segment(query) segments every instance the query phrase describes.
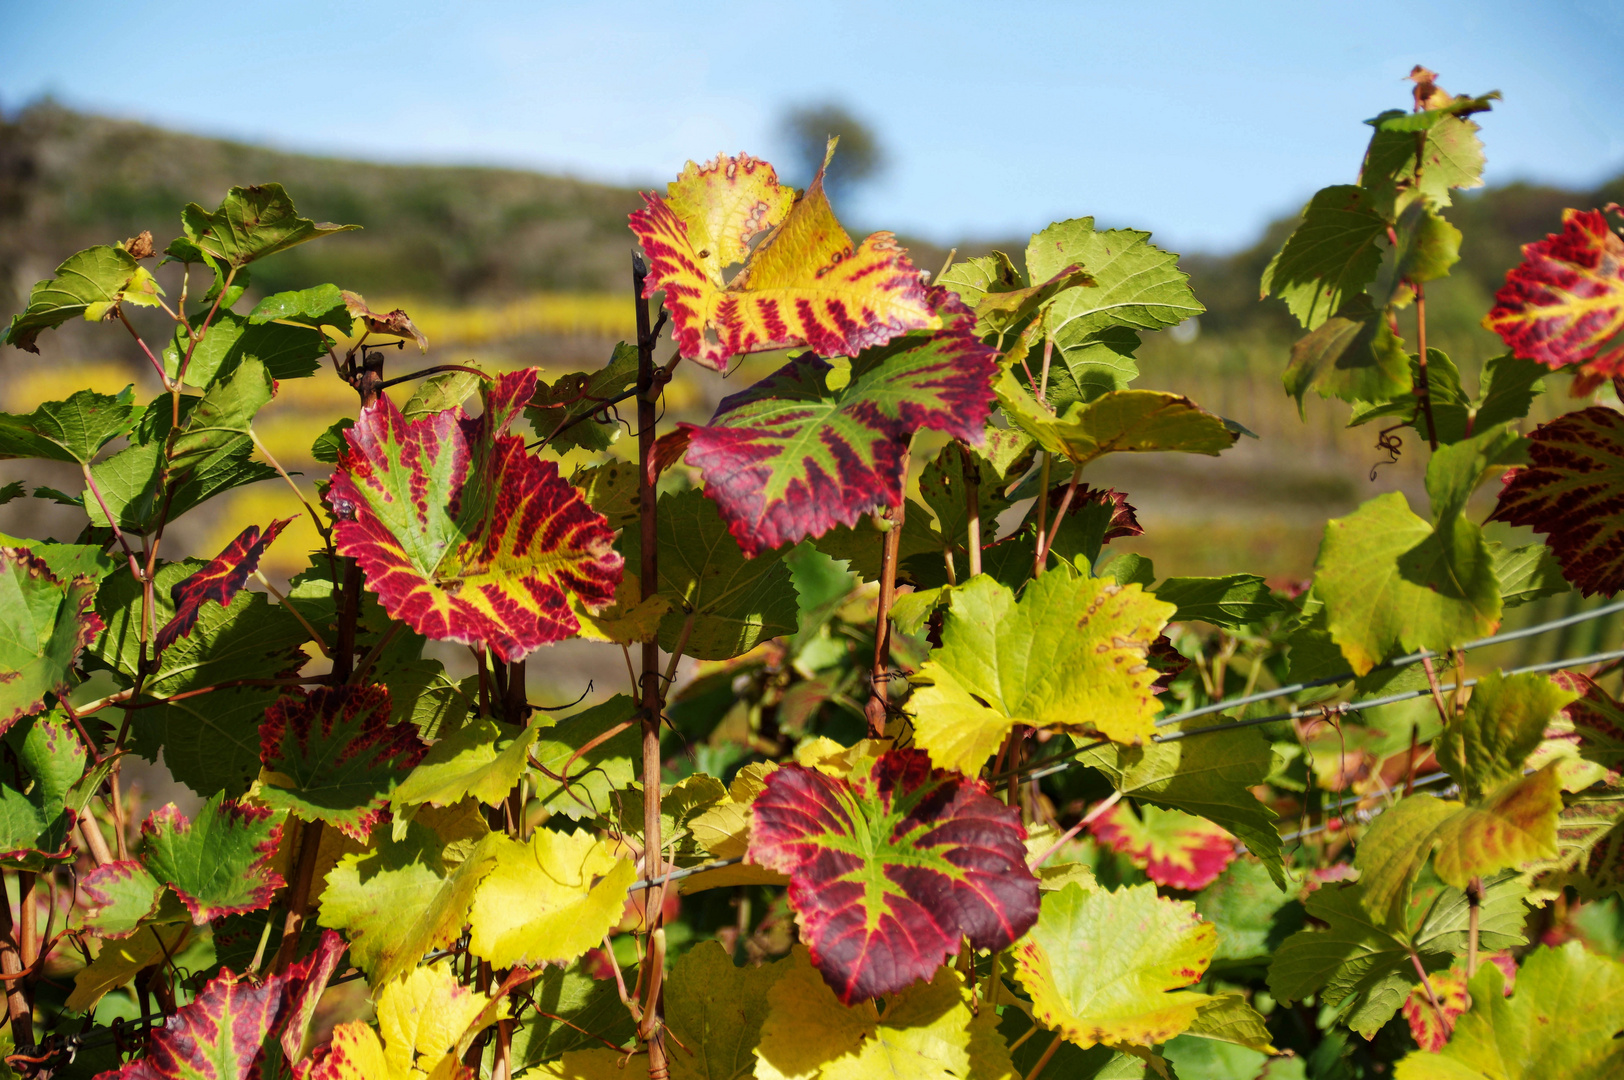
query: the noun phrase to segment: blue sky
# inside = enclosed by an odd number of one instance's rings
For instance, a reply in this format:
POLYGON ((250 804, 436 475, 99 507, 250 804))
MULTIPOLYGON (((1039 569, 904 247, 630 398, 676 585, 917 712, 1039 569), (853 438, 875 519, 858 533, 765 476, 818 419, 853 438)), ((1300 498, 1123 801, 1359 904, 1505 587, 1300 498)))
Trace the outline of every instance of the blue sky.
POLYGON ((505 164, 647 186, 671 178, 686 160, 743 149, 772 158, 778 118, 791 105, 836 99, 872 123, 889 155, 889 169, 840 210, 856 228, 890 228, 943 241, 1031 232, 1053 219, 1094 213, 1105 223, 1154 229, 1163 243, 1184 250, 1227 250, 1250 242, 1267 220, 1296 208, 1318 186, 1352 179, 1367 134, 1361 119, 1406 103, 1410 65, 1425 62, 1452 92, 1504 91, 1507 100, 1483 121, 1491 182, 1527 179, 1582 186, 1624 171, 1624 5, 1604 0, 1282 3, 812 2, 520 3, 469 1, 447 4, 281 0, 276 5, 0 0, 0 105, 9 111, 47 92, 71 106, 292 149, 386 160, 505 164))

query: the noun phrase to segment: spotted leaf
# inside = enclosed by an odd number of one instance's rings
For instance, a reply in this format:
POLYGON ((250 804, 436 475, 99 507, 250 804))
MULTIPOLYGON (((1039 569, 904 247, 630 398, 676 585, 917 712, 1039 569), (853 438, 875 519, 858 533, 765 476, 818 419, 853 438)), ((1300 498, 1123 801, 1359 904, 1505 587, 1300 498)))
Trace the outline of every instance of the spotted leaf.
POLYGON ((1202 890, 1224 870, 1236 855, 1236 840, 1228 831, 1205 819, 1174 810, 1164 810, 1154 806, 1141 806, 1139 818, 1124 804, 1119 804, 1091 823, 1090 829, 1099 841, 1118 853, 1124 853, 1158 885, 1187 890, 1202 890))
POLYGON ((1527 436, 1529 464, 1508 471, 1492 519, 1529 527, 1544 534, 1568 581, 1587 595, 1613 595, 1624 587, 1624 414, 1595 405, 1541 425, 1527 436))
POLYGON ((828 387, 831 364, 805 354, 747 390, 724 399, 708 427, 694 427, 686 461, 700 469, 708 492, 746 555, 821 535, 837 525, 853 525, 870 510, 902 504, 903 456, 915 431, 936 430, 979 447, 992 401, 991 383, 996 371, 995 352, 973 336, 973 315, 947 290, 933 289, 930 297, 947 322, 941 332, 909 334, 884 347, 867 350, 851 362, 850 381, 837 391, 828 387))
POLYGON ((283 696, 267 710, 261 729, 261 761, 270 773, 260 790, 260 797, 273 808, 286 809, 304 819, 322 821, 365 843, 395 786, 416 766, 427 750, 410 722, 390 724, 390 694, 383 685, 319 687, 308 694, 283 696))
POLYGON ((1496 332, 1518 357, 1538 361, 1553 369, 1588 360, 1624 327, 1624 239, 1609 228, 1603 211, 1566 209, 1563 214, 1563 231, 1522 247, 1524 260, 1509 272, 1483 325, 1496 332))
POLYGON ((255 571, 264 552, 293 518, 274 519, 262 535, 258 525, 250 525, 210 562, 171 588, 171 598, 175 605, 175 614, 158 632, 155 639, 156 651, 160 653, 178 638, 188 635, 196 623, 202 603, 211 600, 223 606, 227 605, 255 571))
POLYGON ((286 882, 270 865, 278 845, 282 825, 272 821, 272 810, 229 802, 219 795, 207 801, 192 821, 171 803, 153 812, 141 827, 144 844, 143 862, 153 878, 170 886, 191 913, 195 924, 202 926, 216 917, 264 909, 273 895, 286 882))
POLYGON ((631 225, 650 261, 644 296, 663 291, 681 354, 720 371, 734 355, 805 344, 822 356, 850 356, 912 330, 937 328, 941 321, 927 298, 923 277, 890 232, 874 233, 856 247, 836 219, 823 188, 824 167, 798 200, 767 163, 748 155, 718 157, 702 167, 691 162, 663 196, 644 193, 645 208, 631 214, 631 225), (723 270, 740 261, 744 265, 731 280, 724 280, 723 270), (752 251, 749 242, 763 232, 769 233, 752 251))
POLYGON ((475 418, 456 408, 408 422, 384 395, 362 410, 357 424, 344 435, 347 445, 331 487, 338 552, 356 557, 387 612, 430 638, 487 644, 502 660, 518 660, 537 647, 574 635, 580 627, 570 605, 572 597, 594 608, 613 601, 623 561, 613 550, 609 525, 559 473, 555 464, 527 453, 523 439, 504 432, 536 390, 536 371, 531 369, 503 375, 482 387, 484 412, 475 418))
MULTIPOLYGON (((1439 1051, 1447 1044, 1455 1022, 1472 1005, 1467 989, 1467 977, 1462 965, 1457 965, 1444 972, 1434 972, 1429 977, 1430 986, 1437 1003, 1436 1009, 1424 986, 1417 983, 1403 1005, 1402 1012, 1418 1045, 1426 1051, 1439 1051)), ((1506 979, 1504 993, 1509 996, 1513 989, 1517 969, 1512 953, 1503 951, 1483 958, 1484 962, 1493 963, 1500 968, 1506 979)))
POLYGON ((1026 866, 1025 834, 1016 811, 991 797, 981 782, 931 768, 928 756, 915 750, 891 750, 875 761, 869 772, 841 778, 794 764, 773 771, 753 805, 753 823, 746 861, 790 875, 789 895, 814 963, 844 1003, 889 993, 931 976, 964 937, 977 949, 1000 950, 1020 938, 1038 917, 1038 883, 1026 866))

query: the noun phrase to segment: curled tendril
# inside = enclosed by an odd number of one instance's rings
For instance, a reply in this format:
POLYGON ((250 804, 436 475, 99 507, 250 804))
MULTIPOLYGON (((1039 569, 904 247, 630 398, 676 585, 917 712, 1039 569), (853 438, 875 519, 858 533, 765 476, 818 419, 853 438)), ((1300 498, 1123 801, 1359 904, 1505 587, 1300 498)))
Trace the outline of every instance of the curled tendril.
POLYGON ((1397 463, 1400 459, 1403 448, 1403 443, 1401 438, 1393 433, 1401 429, 1406 424, 1399 424, 1379 431, 1375 447, 1378 451, 1387 453, 1389 457, 1387 461, 1379 461, 1372 465, 1369 474, 1370 481, 1374 482, 1377 478, 1379 469, 1383 466, 1397 463))

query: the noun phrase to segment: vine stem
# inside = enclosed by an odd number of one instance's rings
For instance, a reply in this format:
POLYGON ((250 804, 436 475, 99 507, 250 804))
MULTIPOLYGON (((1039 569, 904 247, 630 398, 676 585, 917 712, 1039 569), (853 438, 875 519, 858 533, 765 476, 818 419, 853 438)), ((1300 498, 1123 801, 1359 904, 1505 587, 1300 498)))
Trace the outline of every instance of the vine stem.
POLYGON ((869 738, 883 738, 886 728, 890 663, 890 611, 895 598, 895 582, 902 530, 905 523, 907 496, 907 479, 911 454, 905 449, 900 462, 902 496, 898 506, 888 512, 892 528, 883 537, 881 574, 875 626, 875 651, 871 674, 871 693, 864 706, 869 738))
POLYGON ((1418 342, 1418 379, 1417 391, 1427 424, 1430 449, 1435 452, 1439 445, 1436 426, 1434 419, 1429 384, 1426 327, 1425 293, 1423 284, 1416 282, 1411 284, 1416 293, 1417 334, 1418 342))
POLYGON ((1095 820, 1113 807, 1123 798, 1122 791, 1114 791, 1111 795, 1104 799, 1087 813, 1078 823, 1067 830, 1047 849, 1028 863, 1029 869, 1034 871, 1065 844, 1072 839, 1095 820))
MULTIPOLYGON (((1078 463, 1061 502, 1056 510, 1054 518, 1046 535, 1040 536, 1040 545, 1037 556, 1037 568, 1039 573, 1046 568, 1049 551, 1068 512, 1075 495, 1083 470, 1083 465, 1078 463)), ((1046 500, 1049 495, 1046 491, 1040 494, 1040 498, 1046 500)))
POLYGON ((1040 1075, 1059 1049, 1063 1035, 1057 1031, 1050 1043, 1031 1071, 1027 1075, 1025 1080, 1035 1080, 1040 1075))
POLYGON ((1412 950, 1409 955, 1414 969, 1418 976, 1429 1002, 1435 1011, 1444 1030, 1448 1032, 1452 1027, 1446 1015, 1417 953, 1412 950))
POLYGON ((1042 573, 1046 559, 1043 547, 1043 541, 1046 534, 1046 521, 1051 465, 1051 455, 1044 451, 1042 460, 1037 507, 1037 538, 1035 543, 1034 576, 1042 573))
MULTIPOLYGON (((658 638, 641 644, 642 766, 644 817, 644 878, 651 883, 644 895, 644 916, 650 927, 643 964, 648 980, 640 1032, 649 1053, 649 1077, 662 1078, 670 1072, 664 1040, 661 989, 663 970, 663 933, 653 928, 654 903, 663 903, 663 891, 652 886, 662 869, 660 720, 663 707, 658 638)), ((657 500, 652 467, 655 455, 658 385, 653 353, 655 342, 644 288, 647 269, 641 257, 634 254, 632 278, 638 338, 638 413, 640 564, 641 599, 647 601, 658 593, 657 500)))
POLYGON ((1466 892, 1469 905, 1467 976, 1469 980, 1477 973, 1479 961, 1479 940, 1480 910, 1483 893, 1482 878, 1475 876, 1469 882, 1466 892))
POLYGON ((165 372, 162 365, 153 354, 150 349, 131 324, 123 312, 121 303, 115 307, 118 317, 134 339, 157 373, 163 387, 167 392, 171 387, 170 381, 165 372))
POLYGON ((20 1051, 33 1046, 31 1006, 23 979, 19 977, 25 966, 16 939, 10 905, 9 892, 5 887, 4 876, 0 874, 0 974, 6 976, 7 1013, 13 1030, 14 1045, 20 1051))
POLYGON ((967 528, 968 576, 972 578, 982 573, 981 524, 979 509, 979 494, 980 476, 969 449, 960 442, 959 449, 961 454, 967 513, 967 528))

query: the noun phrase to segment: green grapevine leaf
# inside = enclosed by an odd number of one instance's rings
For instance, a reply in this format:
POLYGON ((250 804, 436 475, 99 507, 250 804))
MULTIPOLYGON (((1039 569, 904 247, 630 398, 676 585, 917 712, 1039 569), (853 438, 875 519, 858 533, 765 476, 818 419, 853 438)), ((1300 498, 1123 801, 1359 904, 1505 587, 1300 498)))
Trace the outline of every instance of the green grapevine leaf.
POLYGON ((1157 599, 1173 604, 1177 610, 1169 621, 1198 620, 1229 629, 1235 629, 1264 620, 1285 610, 1261 576, 1247 574, 1234 574, 1208 578, 1170 577, 1154 590, 1157 599))
POLYGON ((108 442, 128 433, 141 418, 142 407, 133 405, 133 384, 114 397, 82 389, 64 401, 43 403, 26 417, 0 413, 0 458, 39 458, 88 464, 108 442))
POLYGON ((34 284, 27 308, 13 317, 0 341, 37 354, 36 339, 41 331, 59 326, 77 316, 93 323, 105 317, 120 303, 129 303, 141 306, 156 306, 163 293, 156 280, 130 253, 117 246, 97 246, 76 253, 56 268, 54 277, 34 284))
POLYGON ((320 237, 356 229, 360 226, 319 223, 297 216, 293 203, 279 183, 244 187, 232 187, 218 208, 211 213, 196 203, 189 203, 182 211, 182 222, 186 237, 203 253, 231 267, 238 267, 320 237))
POLYGON ((1463 714, 1450 719, 1432 745, 1439 762, 1462 786, 1468 801, 1475 801, 1486 792, 1522 776, 1525 761, 1545 737, 1546 728, 1564 708, 1580 696, 1575 691, 1559 686, 1544 674, 1532 673, 1505 676, 1495 671, 1480 678, 1463 714))
POLYGON ((92 609, 97 587, 89 577, 76 576, 63 581, 52 574, 44 560, 22 547, 0 547, 0 673, 0 733, 22 718, 40 710, 47 695, 64 695, 73 687, 72 666, 102 628, 102 621, 92 609))
POLYGON ((1387 221, 1371 207, 1371 194, 1356 185, 1337 185, 1319 190, 1302 212, 1302 220, 1264 271, 1260 295, 1280 297, 1306 330, 1317 330, 1375 279, 1382 262, 1382 242, 1386 239, 1387 221))
POLYGON ((142 825, 143 861, 152 878, 168 885, 185 905, 199 927, 218 917, 264 909, 285 881, 271 866, 282 830, 269 809, 230 802, 218 795, 208 800, 192 821, 171 803, 154 811, 142 825))
POLYGON ((319 329, 287 323, 258 321, 252 316, 246 318, 229 311, 220 311, 194 348, 186 328, 178 326, 162 357, 166 372, 171 379, 177 378, 181 363, 191 348, 191 357, 186 367, 185 382, 191 386, 208 387, 220 379, 230 377, 245 360, 259 360, 272 379, 281 380, 305 377, 319 370, 332 343, 319 329))

